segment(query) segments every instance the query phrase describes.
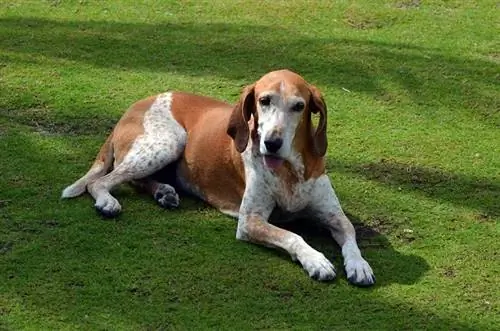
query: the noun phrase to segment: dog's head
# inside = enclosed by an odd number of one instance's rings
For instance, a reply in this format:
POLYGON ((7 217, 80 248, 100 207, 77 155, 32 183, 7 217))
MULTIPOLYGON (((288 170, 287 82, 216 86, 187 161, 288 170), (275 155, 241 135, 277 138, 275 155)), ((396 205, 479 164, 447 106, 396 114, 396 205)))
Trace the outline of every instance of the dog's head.
POLYGON ((254 122, 254 130, 253 134, 258 140, 258 151, 263 155, 266 165, 272 168, 279 166, 289 157, 298 141, 302 145, 307 145, 315 156, 321 157, 325 155, 327 147, 326 127, 327 115, 326 105, 318 89, 312 85, 308 84, 302 77, 288 70, 280 70, 267 73, 255 83, 246 87, 242 93, 239 101, 235 106, 228 125, 227 133, 233 138, 237 150, 241 153, 246 149, 250 135, 249 121, 253 118, 254 122), (319 113, 320 117, 318 127, 314 131, 310 115, 319 113))

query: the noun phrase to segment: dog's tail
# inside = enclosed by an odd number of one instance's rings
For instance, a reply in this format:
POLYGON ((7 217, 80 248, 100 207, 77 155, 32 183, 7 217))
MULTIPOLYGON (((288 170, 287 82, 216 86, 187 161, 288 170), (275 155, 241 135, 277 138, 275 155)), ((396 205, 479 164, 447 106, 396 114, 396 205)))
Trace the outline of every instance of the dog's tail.
POLYGON ((99 178, 107 174, 111 168, 113 163, 114 157, 113 158, 112 134, 110 134, 105 142, 102 146, 92 166, 84 176, 79 179, 71 185, 65 188, 62 193, 62 198, 71 198, 76 197, 82 194, 86 191, 87 185, 99 178))

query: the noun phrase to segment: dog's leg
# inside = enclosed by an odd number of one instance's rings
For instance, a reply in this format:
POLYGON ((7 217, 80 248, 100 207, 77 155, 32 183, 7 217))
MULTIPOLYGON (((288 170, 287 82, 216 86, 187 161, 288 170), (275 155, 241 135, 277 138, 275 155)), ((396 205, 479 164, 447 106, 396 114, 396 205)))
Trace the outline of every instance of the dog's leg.
MULTIPOLYGON (((95 208, 104 215, 111 217, 120 213, 121 207, 117 200, 110 194, 110 190, 117 185, 134 180, 146 178, 179 158, 183 151, 186 144, 187 134, 183 127, 175 120, 170 111, 172 97, 170 92, 159 96, 149 109, 145 112, 143 121, 144 133, 136 138, 131 145, 124 144, 128 150, 120 150, 116 145, 114 150, 115 158, 115 165, 113 171, 106 175, 97 179, 92 183, 88 185, 88 190, 96 201, 95 208)), ((161 186, 156 194, 170 195, 168 186, 161 186)))
POLYGON ((375 282, 375 277, 370 266, 362 256, 357 244, 355 231, 353 226, 342 210, 338 199, 328 177, 324 175, 318 179, 312 198, 311 207, 321 222, 331 233, 333 237, 342 249, 342 254, 344 258, 344 264, 347 277, 352 284, 360 286, 372 286, 375 282))
POLYGON ((257 190, 255 185, 247 185, 240 210, 236 235, 237 239, 264 245, 270 247, 283 249, 290 254, 292 260, 300 262, 302 266, 312 278, 325 281, 334 279, 336 275, 334 267, 330 261, 321 253, 317 251, 305 242, 302 237, 290 231, 278 227, 271 224, 267 221, 274 207, 274 202, 272 198, 261 190, 257 190))
MULTIPOLYGON (((88 190, 96 201, 95 206, 100 213, 107 217, 114 217, 121 211, 121 207, 119 203, 110 193, 113 188, 122 183, 144 178, 154 173, 177 159, 182 152, 184 144, 174 140, 153 140, 145 136, 137 139, 129 152, 127 153, 122 162, 115 166, 114 170, 104 176, 99 178, 92 183, 88 185, 88 190)), ((158 192, 167 193, 169 187, 163 187, 157 186, 158 192)))
POLYGON ((180 202, 179 197, 174 187, 168 184, 159 182, 147 177, 147 178, 132 181, 132 184, 148 194, 152 195, 159 205, 165 209, 169 209, 178 207, 180 202))

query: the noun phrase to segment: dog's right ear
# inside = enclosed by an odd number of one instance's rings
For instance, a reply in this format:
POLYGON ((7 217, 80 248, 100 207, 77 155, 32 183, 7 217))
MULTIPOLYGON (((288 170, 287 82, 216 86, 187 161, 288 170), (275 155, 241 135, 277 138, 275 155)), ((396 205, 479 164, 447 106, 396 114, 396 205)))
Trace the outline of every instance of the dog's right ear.
POLYGON ((255 102, 254 85, 249 85, 244 89, 238 102, 235 106, 230 117, 227 129, 227 134, 234 140, 236 148, 240 154, 247 148, 250 134, 248 122, 256 110, 255 107, 255 102))

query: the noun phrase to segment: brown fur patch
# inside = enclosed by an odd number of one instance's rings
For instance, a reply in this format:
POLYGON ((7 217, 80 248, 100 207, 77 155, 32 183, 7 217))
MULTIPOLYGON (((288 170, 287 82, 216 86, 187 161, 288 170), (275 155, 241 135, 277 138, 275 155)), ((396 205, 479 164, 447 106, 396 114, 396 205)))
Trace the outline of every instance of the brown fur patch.
POLYGON ((325 173, 325 162, 323 157, 318 156, 314 151, 314 144, 312 131, 314 130, 308 108, 304 112, 302 120, 297 129, 294 141, 294 147, 302 156, 305 169, 304 170, 304 180, 308 180, 310 178, 317 178, 325 173))
POLYGON ((244 168, 240 153, 236 149, 232 140, 226 132, 227 126, 233 107, 226 103, 206 97, 183 93, 174 93, 172 104, 172 112, 175 118, 188 132, 187 144, 179 165, 179 173, 181 177, 195 187, 207 202, 220 209, 238 211, 245 188, 244 168))
POLYGON ((251 242, 264 244, 268 245, 270 244, 274 246, 282 246, 279 244, 283 242, 283 238, 287 235, 287 231, 264 221, 261 217, 255 215, 251 215, 247 218, 246 227, 246 233, 248 236, 248 238, 251 242))

